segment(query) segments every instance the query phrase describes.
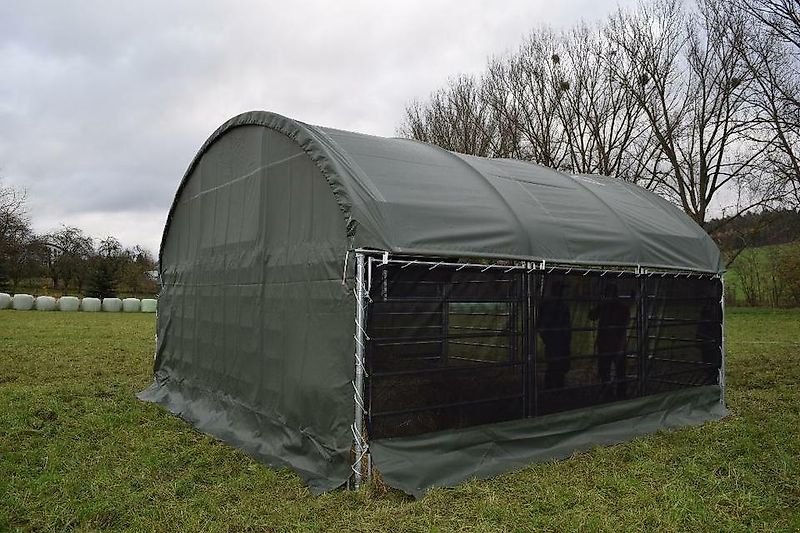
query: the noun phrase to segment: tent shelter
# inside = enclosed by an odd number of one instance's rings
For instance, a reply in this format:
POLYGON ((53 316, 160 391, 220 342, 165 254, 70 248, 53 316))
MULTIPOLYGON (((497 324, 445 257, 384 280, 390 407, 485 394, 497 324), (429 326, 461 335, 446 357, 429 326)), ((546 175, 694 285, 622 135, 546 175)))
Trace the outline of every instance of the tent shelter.
POLYGON ((523 161, 465 156, 412 140, 383 138, 312 126, 269 112, 247 112, 226 122, 206 141, 186 171, 170 210, 160 250, 161 282, 154 382, 139 397, 163 405, 201 429, 272 465, 291 467, 317 492, 362 482, 377 470, 388 484, 414 494, 474 477, 486 477, 597 445, 618 442, 663 428, 702 423, 725 416, 722 278, 719 251, 703 230, 670 203, 637 186, 604 177, 568 175, 523 161))

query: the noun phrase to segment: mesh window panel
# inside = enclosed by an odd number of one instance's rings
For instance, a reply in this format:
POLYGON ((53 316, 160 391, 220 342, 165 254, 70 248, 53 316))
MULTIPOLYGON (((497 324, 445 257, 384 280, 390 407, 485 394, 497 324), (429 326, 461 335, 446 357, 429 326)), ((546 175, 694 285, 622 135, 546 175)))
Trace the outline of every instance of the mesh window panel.
POLYGON ((647 326, 647 361, 644 393, 650 394, 683 388, 717 383, 721 361, 721 282, 715 279, 686 279, 666 277, 648 279, 646 283, 648 315, 647 326))
POLYGON ((539 292, 535 329, 536 352, 533 390, 537 393, 531 398, 534 403, 530 412, 536 416, 634 397, 638 392, 638 338, 639 280, 631 274, 609 274, 603 277, 599 272, 586 275, 571 275, 551 274, 542 276, 536 285, 539 292))
POLYGON ((371 301, 368 309, 367 356, 370 435, 374 438, 401 436, 513 419, 523 417, 524 402, 522 315, 524 311, 522 285, 524 276, 519 273, 479 272, 414 265, 405 267, 389 265, 376 268, 370 293, 371 301))
POLYGON ((368 426, 372 438, 396 437, 553 413, 684 388, 717 383, 721 361, 721 285, 719 279, 667 275, 643 276, 613 270, 567 273, 513 270, 447 267, 432 264, 390 265, 374 266, 367 316, 368 426))

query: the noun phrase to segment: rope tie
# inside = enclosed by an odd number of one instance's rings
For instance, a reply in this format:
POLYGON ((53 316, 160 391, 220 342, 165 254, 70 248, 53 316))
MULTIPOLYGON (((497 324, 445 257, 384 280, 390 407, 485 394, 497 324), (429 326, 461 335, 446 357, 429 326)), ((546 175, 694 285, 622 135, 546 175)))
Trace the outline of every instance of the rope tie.
POLYGON ((362 435, 359 434, 356 429, 355 424, 351 424, 350 428, 353 435, 354 441, 359 443, 360 451, 351 467, 352 471, 356 474, 361 475, 361 463, 369 452, 369 445, 362 435))

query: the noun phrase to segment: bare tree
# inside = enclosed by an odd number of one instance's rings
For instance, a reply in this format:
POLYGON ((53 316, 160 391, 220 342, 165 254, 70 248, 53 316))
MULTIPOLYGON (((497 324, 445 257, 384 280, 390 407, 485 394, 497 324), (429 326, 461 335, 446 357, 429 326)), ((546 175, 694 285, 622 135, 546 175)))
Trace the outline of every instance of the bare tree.
POLYGON ((764 144, 766 155, 763 172, 770 175, 777 184, 782 184, 787 193, 787 199, 792 201, 796 207, 800 207, 800 8, 796 3, 776 0, 740 0, 729 5, 728 10, 738 10, 747 16, 746 37, 740 44, 740 52, 753 80, 753 89, 749 95, 750 102, 757 111, 753 126, 753 139, 764 144))
POLYGON ((592 30, 585 25, 580 25, 561 38, 565 50, 568 87, 559 107, 559 114, 562 120, 570 154, 569 170, 576 173, 589 174, 600 174, 640 183, 649 189, 653 186, 652 181, 642 180, 647 174, 645 166, 657 149, 641 110, 632 94, 624 90, 609 66, 615 55, 600 31, 592 30))
POLYGON ((800 197, 797 99, 800 73, 793 56, 773 43, 780 41, 784 47, 796 44, 794 29, 797 9, 789 0, 733 0, 742 4, 737 8, 722 0, 698 0, 687 10, 680 0, 646 0, 631 12, 621 9, 596 29, 582 25, 560 34, 546 28, 533 31, 515 53, 491 61, 483 77, 457 77, 426 101, 408 106, 402 134, 460 152, 486 156, 524 159, 572 173, 604 174, 640 184, 671 199, 702 225, 713 211, 721 210, 728 218, 785 201, 787 187, 800 197), (754 39, 754 20, 762 26, 775 25, 770 38, 754 39))
POLYGON ((609 64, 619 81, 636 99, 644 114, 662 155, 651 163, 651 170, 661 192, 670 197, 700 224, 705 223, 710 209, 722 194, 734 194, 736 198, 731 207, 734 215, 774 201, 779 195, 757 170, 765 148, 750 139, 751 113, 747 96, 752 80, 738 50, 742 37, 744 20, 728 10, 722 9, 718 0, 701 0, 695 13, 689 18, 677 0, 656 0, 631 13, 620 11, 609 19, 606 34, 617 55, 609 64))
POLYGON ((756 19, 760 24, 776 33, 778 37, 792 47, 795 55, 800 54, 800 4, 795 0, 741 0, 734 4, 756 19))
POLYGON ((60 289, 67 290, 73 282, 75 288, 81 292, 89 276, 88 261, 93 253, 93 240, 77 227, 63 226, 58 230, 45 235, 39 238, 47 247, 47 270, 52 282, 53 289, 60 289))
POLYGON ((33 234, 30 225, 26 210, 26 195, 24 191, 12 186, 4 185, 0 181, 0 289, 7 290, 10 285, 15 285, 21 275, 20 266, 27 266, 29 262, 29 249, 33 234))
POLYGON ((486 156, 494 155, 494 136, 496 127, 491 110, 484 102, 482 96, 481 80, 470 76, 458 76, 450 81, 447 87, 432 94, 428 102, 424 104, 416 101, 407 107, 405 121, 400 130, 401 135, 438 145, 445 149, 463 153, 486 156))
POLYGON ((19 235, 29 230, 29 222, 26 210, 26 194, 23 190, 10 186, 4 185, 0 181, 0 247, 6 247, 19 240, 19 235))
POLYGON ((563 64, 563 52, 559 36, 550 29, 544 28, 532 32, 520 48, 516 55, 509 59, 507 71, 507 88, 509 96, 518 108, 520 138, 517 152, 522 158, 550 167, 564 169, 569 165, 569 149, 564 129, 564 115, 567 111, 563 106, 562 100, 570 87, 563 64))
POLYGON ((527 156, 522 148, 523 122, 522 109, 518 102, 513 97, 510 80, 513 75, 508 58, 495 58, 490 62, 485 75, 482 80, 482 97, 485 104, 490 110, 495 127, 494 132, 493 157, 507 157, 519 159, 523 159, 527 156))
POLYGON ((119 270, 119 280, 128 290, 136 295, 143 293, 151 294, 158 289, 149 273, 155 269, 155 260, 150 252, 138 245, 131 248, 124 250, 123 254, 125 261, 119 270))
POLYGON ((547 28, 541 28, 530 33, 517 52, 509 56, 492 59, 482 78, 462 77, 453 79, 447 87, 435 93, 424 103, 416 102, 406 108, 406 120, 399 133, 453 150, 478 155, 524 159, 575 173, 598 173, 653 185, 639 178, 648 175, 644 167, 658 150, 635 98, 624 90, 608 67, 609 47, 601 32, 582 25, 567 33, 559 34, 547 28))

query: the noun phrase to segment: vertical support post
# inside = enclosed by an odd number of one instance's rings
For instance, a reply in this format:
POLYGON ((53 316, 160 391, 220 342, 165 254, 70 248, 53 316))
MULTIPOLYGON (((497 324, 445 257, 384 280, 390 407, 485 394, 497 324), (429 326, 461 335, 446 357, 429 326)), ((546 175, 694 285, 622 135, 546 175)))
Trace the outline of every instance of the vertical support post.
POLYGON ((388 252, 384 252, 381 263, 382 267, 381 272, 382 278, 381 293, 382 301, 384 302, 388 301, 388 266, 389 256, 388 252))
POLYGON ((365 414, 364 393, 365 363, 366 323, 365 317, 366 313, 365 260, 363 253, 356 253, 356 271, 355 288, 356 306, 355 329, 355 375, 353 383, 354 393, 354 421, 352 427, 354 451, 355 458, 352 467, 354 475, 354 487, 358 491, 364 478, 369 478, 369 469, 364 467, 365 456, 369 465, 369 452, 364 430, 364 418, 365 414))
POLYGON ((521 321, 519 334, 521 342, 522 380, 522 411, 523 417, 527 417, 529 409, 528 388, 529 373, 528 362, 529 352, 530 354, 529 339, 530 307, 529 302, 529 286, 528 282, 529 276, 527 272, 530 268, 530 263, 525 263, 525 269, 520 272, 520 294, 517 300, 521 302, 521 321))
POLYGON ((720 403, 724 406, 725 404, 726 386, 726 357, 725 334, 725 291, 724 274, 720 274, 721 295, 720 300, 720 346, 721 358, 718 381, 720 388, 720 403))
POLYGON ((637 314, 638 316, 638 330, 637 334, 638 348, 638 362, 637 372, 638 384, 638 395, 644 395, 646 389, 647 349, 648 345, 647 300, 647 277, 645 273, 641 268, 637 267, 637 276, 639 279, 639 297, 637 314))
MULTIPOLYGON (((159 328, 158 311, 159 305, 158 307, 158 302, 160 299, 161 293, 160 295, 161 290, 157 296, 156 305, 155 320, 156 324, 154 337, 155 341, 154 360, 154 364, 157 358, 159 345, 158 344, 158 332, 159 328)), ((159 284, 160 282, 160 274, 159 276, 159 284)))
POLYGON ((537 338, 539 319, 539 313, 540 291, 544 290, 545 275, 544 263, 542 263, 541 277, 535 273, 529 274, 529 298, 531 313, 531 324, 529 337, 530 349, 529 355, 530 381, 530 394, 532 401, 532 408, 529 416, 538 416, 538 397, 537 374, 537 338))
POLYGON ((449 337, 449 313, 448 292, 449 288, 447 282, 439 283, 441 311, 440 309, 441 335, 440 359, 443 366, 447 366, 449 337))
POLYGON ((508 320, 507 329, 508 357, 508 362, 513 362, 517 361, 518 351, 516 334, 517 324, 517 320, 519 313, 514 291, 513 292, 514 282, 512 281, 509 285, 506 295, 508 304, 508 309, 509 313, 508 320))

